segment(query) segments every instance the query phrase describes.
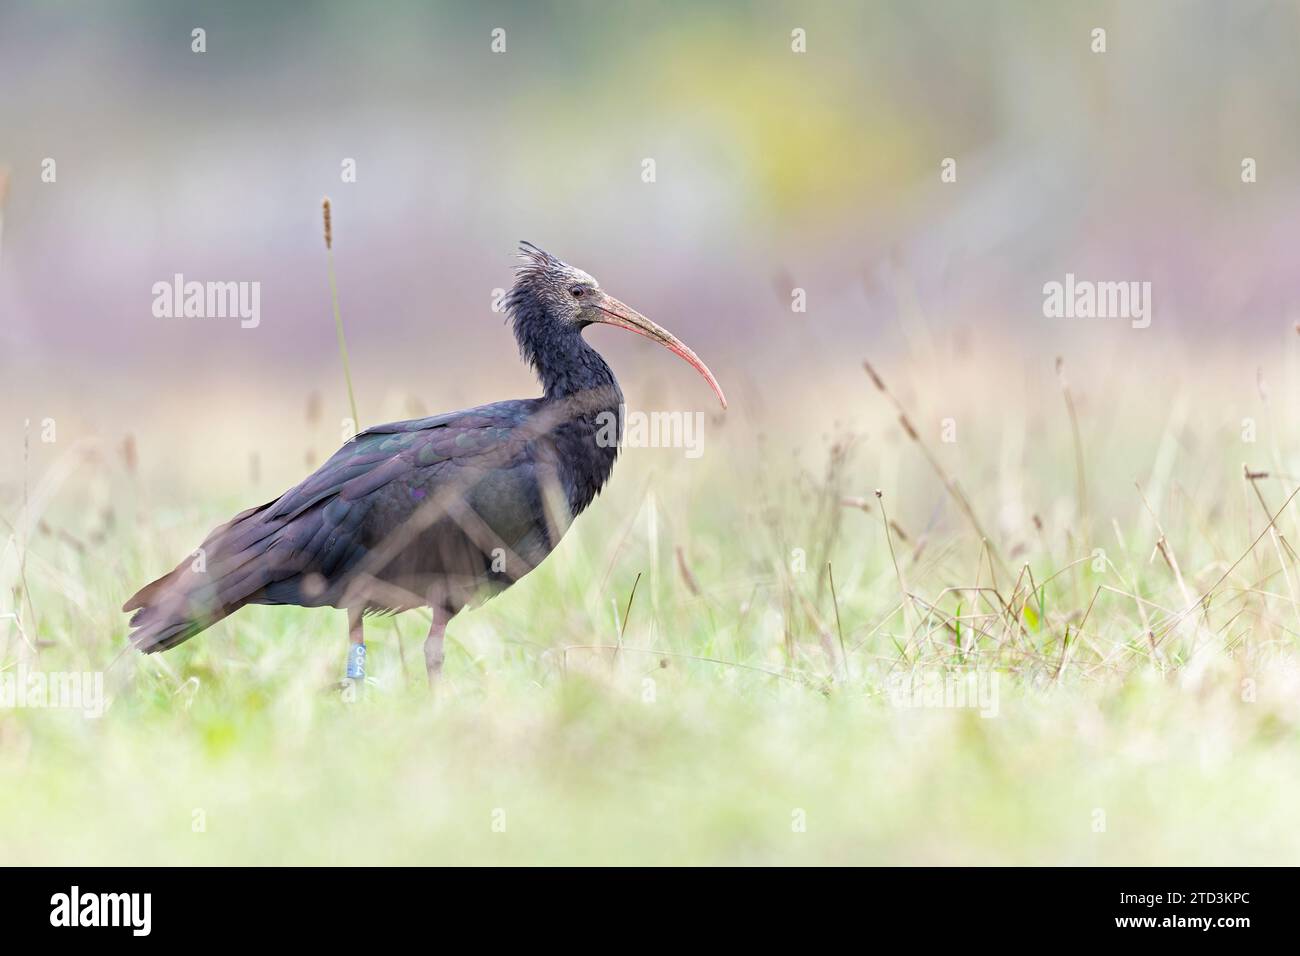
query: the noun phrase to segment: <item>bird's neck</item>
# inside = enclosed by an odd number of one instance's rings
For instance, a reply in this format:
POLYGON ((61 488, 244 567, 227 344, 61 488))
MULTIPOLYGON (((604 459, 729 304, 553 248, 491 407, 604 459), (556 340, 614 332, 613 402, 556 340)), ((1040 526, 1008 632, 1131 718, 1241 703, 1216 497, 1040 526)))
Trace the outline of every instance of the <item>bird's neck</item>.
POLYGON ((600 354, 585 341, 579 329, 558 323, 546 313, 543 305, 528 292, 517 292, 512 297, 513 324, 521 355, 535 371, 542 386, 544 400, 566 402, 596 412, 617 408, 622 402, 622 393, 611 369, 600 354))
POLYGON ((623 396, 611 369, 601 356, 585 342, 578 328, 555 321, 529 290, 514 289, 511 298, 514 330, 522 357, 534 368, 543 387, 542 416, 558 457, 562 481, 569 499, 570 513, 575 516, 589 505, 610 477, 622 436, 623 396))

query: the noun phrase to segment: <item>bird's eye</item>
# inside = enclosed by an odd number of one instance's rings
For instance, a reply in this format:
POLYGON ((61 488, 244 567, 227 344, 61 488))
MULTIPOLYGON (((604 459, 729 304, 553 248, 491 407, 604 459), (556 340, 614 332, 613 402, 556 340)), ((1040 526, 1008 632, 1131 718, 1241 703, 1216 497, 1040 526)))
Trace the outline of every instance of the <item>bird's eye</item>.
POLYGON ((568 290, 575 299, 579 299, 583 297, 585 293, 585 289, 579 285, 575 285, 568 290))

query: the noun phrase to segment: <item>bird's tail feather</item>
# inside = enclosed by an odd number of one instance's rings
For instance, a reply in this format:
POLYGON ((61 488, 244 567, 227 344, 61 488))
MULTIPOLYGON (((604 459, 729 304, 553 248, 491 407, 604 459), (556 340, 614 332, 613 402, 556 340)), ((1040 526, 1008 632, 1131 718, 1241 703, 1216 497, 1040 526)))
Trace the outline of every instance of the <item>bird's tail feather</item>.
POLYGON ((123 607, 124 611, 135 611, 130 621, 132 628, 130 639, 136 648, 145 653, 153 653, 174 647, 232 613, 236 607, 223 607, 213 599, 211 586, 204 588, 188 565, 183 564, 172 572, 147 585, 129 599, 123 607))
POLYGON ((263 553, 266 545, 257 536, 268 537, 273 527, 259 528, 252 536, 255 545, 232 554, 232 544, 244 540, 247 521, 255 521, 266 505, 245 511, 211 533, 197 552, 198 559, 187 559, 169 573, 146 585, 127 600, 121 610, 132 612, 130 641, 143 653, 153 653, 177 646, 246 604, 260 582, 247 580, 247 575, 236 577, 232 575, 263 553), (237 582, 243 586, 232 587, 237 582))

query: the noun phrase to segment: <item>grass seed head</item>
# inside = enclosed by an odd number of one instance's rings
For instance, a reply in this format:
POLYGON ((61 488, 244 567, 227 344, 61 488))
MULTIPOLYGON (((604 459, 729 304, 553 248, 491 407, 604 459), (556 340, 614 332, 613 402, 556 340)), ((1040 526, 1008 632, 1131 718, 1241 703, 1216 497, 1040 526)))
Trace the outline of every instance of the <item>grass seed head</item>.
POLYGON ((324 238, 327 249, 332 249, 332 235, 331 204, 329 198, 325 197, 322 202, 324 230, 324 238))

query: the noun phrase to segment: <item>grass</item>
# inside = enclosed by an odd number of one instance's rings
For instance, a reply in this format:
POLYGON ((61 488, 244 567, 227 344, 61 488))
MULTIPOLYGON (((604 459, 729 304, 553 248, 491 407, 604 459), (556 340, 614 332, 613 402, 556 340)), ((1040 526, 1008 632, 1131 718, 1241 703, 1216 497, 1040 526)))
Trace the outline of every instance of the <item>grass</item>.
POLYGON ((1016 402, 988 384, 988 361, 954 368, 940 389, 922 362, 876 360, 875 383, 858 369, 820 385, 853 409, 836 432, 817 422, 814 402, 750 419, 742 401, 728 418, 711 418, 698 462, 671 450, 626 450, 612 485, 542 568, 501 597, 451 624, 443 687, 426 692, 419 649, 427 619, 410 614, 369 624, 371 687, 353 704, 329 689, 343 671, 346 637, 341 611, 249 608, 166 656, 124 655, 123 596, 185 555, 212 525, 302 476, 302 452, 266 435, 259 491, 232 464, 248 456, 248 438, 173 430, 165 416, 239 418, 240 407, 162 410, 125 461, 106 437, 85 463, 83 447, 32 445, 30 508, 22 510, 22 475, 5 473, 3 584, 16 618, 0 620, 0 667, 106 671, 111 708, 98 721, 53 709, 0 709, 0 857, 10 863, 1295 863, 1300 856, 1292 809, 1300 795, 1300 678, 1293 546, 1300 529, 1283 447, 1288 421, 1262 414, 1258 442, 1242 443, 1231 390, 1124 379, 1077 372, 1066 387, 1049 364, 1016 402), (996 676, 996 717, 969 708, 901 706, 891 679, 971 672, 996 676), (963 395, 953 443, 942 441, 945 396, 963 395), (1131 414, 1133 394, 1164 387, 1164 400, 1131 414), (48 475, 71 472, 56 490, 48 475))

